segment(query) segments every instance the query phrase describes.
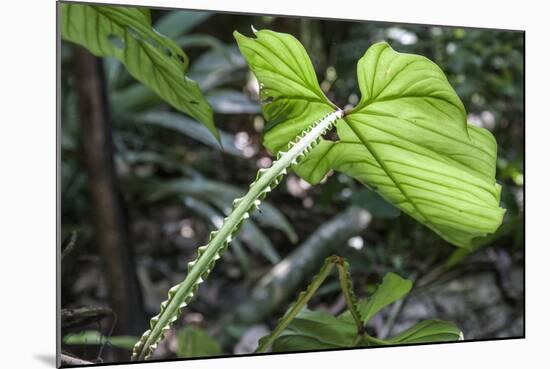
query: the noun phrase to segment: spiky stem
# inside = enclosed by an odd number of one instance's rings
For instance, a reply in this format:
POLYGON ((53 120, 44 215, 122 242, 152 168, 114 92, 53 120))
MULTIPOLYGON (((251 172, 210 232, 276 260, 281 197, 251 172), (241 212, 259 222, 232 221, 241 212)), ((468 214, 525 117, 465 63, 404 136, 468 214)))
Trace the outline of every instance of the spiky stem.
POLYGON ((168 293, 168 299, 161 304, 160 313, 151 319, 150 328, 142 336, 133 349, 132 360, 143 360, 149 358, 171 325, 178 317, 181 309, 189 303, 197 291, 198 285, 204 281, 210 272, 216 260, 220 258, 222 253, 231 241, 232 235, 236 232, 243 221, 249 217, 250 212, 258 208, 261 201, 281 180, 290 166, 297 163, 312 147, 318 143, 322 135, 330 129, 334 123, 344 115, 343 110, 336 110, 310 126, 288 145, 288 151, 279 153, 276 160, 269 169, 259 169, 255 182, 251 184, 248 192, 244 197, 234 200, 232 213, 226 217, 220 229, 212 232, 207 245, 198 247, 198 258, 188 264, 188 273, 183 282, 171 288, 168 293))
POLYGON ((332 256, 325 259, 325 261, 320 271, 313 279, 306 289, 301 293, 296 301, 280 320, 274 330, 268 335, 260 339, 258 347, 255 352, 260 353, 265 352, 272 344, 275 340, 287 327, 291 322, 300 312, 329 275, 338 259, 338 256, 332 256))
POLYGON ((353 288, 349 271, 349 263, 343 257, 338 260, 337 266, 339 277, 340 285, 349 311, 356 325, 357 329, 359 335, 364 332, 364 327, 362 321, 361 315, 358 309, 357 303, 357 299, 353 291, 353 288))
POLYGON ((306 305, 331 272, 334 266, 337 267, 340 286, 345 298, 346 303, 358 329, 358 333, 356 339, 352 342, 352 347, 356 345, 363 337, 364 331, 360 314, 357 307, 356 298, 353 291, 349 270, 349 264, 345 258, 335 255, 327 257, 320 271, 304 291, 300 293, 297 300, 278 322, 274 330, 268 335, 260 338, 258 347, 255 352, 260 353, 265 352, 288 326, 306 305))

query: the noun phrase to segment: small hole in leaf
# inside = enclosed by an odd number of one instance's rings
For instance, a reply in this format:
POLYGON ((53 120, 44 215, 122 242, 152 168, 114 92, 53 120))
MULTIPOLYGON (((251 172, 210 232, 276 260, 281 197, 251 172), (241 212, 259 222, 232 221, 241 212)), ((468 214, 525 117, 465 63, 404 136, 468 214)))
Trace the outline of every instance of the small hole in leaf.
POLYGON ((339 141, 339 137, 338 135, 335 127, 333 127, 321 137, 323 137, 323 139, 330 141, 337 142, 339 141))
POLYGON ((272 102, 273 102, 273 98, 272 96, 268 96, 268 97, 262 100, 261 101, 262 104, 268 104, 272 102))
POLYGON ((164 52, 168 57, 172 57, 172 55, 173 55, 171 50, 167 48, 164 48, 164 52))
POLYGON ((191 100, 188 102, 195 105, 199 105, 200 103, 196 101, 192 100, 191 100))
POLYGON ((108 37, 109 42, 115 47, 119 49, 125 48, 124 47, 124 42, 122 38, 116 35, 112 34, 111 33, 108 37))
POLYGON ((158 49, 160 47, 157 41, 153 38, 149 36, 143 35, 142 35, 132 27, 127 27, 126 29, 129 34, 139 43, 147 44, 153 47, 158 49))
POLYGON ((182 55, 178 54, 176 54, 176 58, 182 63, 185 63, 185 59, 182 55))

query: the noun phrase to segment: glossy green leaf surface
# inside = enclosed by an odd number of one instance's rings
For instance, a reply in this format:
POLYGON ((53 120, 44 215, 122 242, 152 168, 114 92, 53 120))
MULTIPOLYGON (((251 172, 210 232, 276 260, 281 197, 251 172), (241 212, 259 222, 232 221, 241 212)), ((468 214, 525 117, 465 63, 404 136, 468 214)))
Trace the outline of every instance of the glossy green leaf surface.
POLYGON ((303 309, 290 324, 287 328, 273 343, 273 351, 280 352, 286 351, 335 348, 350 347, 357 333, 357 329, 353 323, 345 320, 334 317, 328 313, 312 311, 307 309, 303 309))
POLYGON ((463 339, 461 331, 453 324, 449 322, 438 320, 427 320, 421 322, 402 332, 398 335, 386 341, 389 344, 406 344, 423 343, 436 342, 457 341, 463 339))
POLYGON ((394 273, 387 273, 384 277, 382 282, 378 287, 374 294, 367 299, 359 301, 359 310, 364 323, 366 324, 370 319, 386 306, 402 298, 408 294, 412 287, 412 282, 409 280, 401 278, 400 276, 394 273))
POLYGON ((151 89, 165 101, 176 109, 189 115, 204 124, 215 137, 220 139, 214 124, 212 109, 204 97, 196 82, 186 77, 189 61, 187 56, 175 42, 152 29, 149 10, 142 8, 88 5, 63 3, 61 7, 61 33, 63 39, 81 45, 97 56, 106 57, 114 57, 124 64, 130 74, 151 89))
MULTIPOLYGON (((295 169, 300 176, 311 183, 319 183, 332 169, 344 173, 377 191, 382 197, 456 246, 469 247, 473 239, 495 232, 501 223, 504 210, 499 207, 500 187, 495 181, 496 143, 490 131, 467 124, 464 106, 439 67, 428 59, 418 55, 397 53, 385 42, 372 45, 358 63, 357 72, 361 98, 357 106, 336 123, 337 141, 322 140, 295 169)), ((310 59, 299 41, 290 35, 261 30, 251 39, 235 33, 240 49, 259 81, 263 115, 267 121, 264 143, 271 152, 277 152, 310 121, 336 108, 320 90, 310 59)))

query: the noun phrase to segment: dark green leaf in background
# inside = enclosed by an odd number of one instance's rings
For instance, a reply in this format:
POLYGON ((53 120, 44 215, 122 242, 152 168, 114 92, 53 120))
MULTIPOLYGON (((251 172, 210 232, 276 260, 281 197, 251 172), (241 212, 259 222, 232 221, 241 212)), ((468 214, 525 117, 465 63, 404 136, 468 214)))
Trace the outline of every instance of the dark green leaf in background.
POLYGON ((201 23, 214 15, 214 12, 192 11, 171 11, 158 20, 156 22, 154 26, 155 30, 168 37, 174 39, 188 32, 201 23))
MULTIPOLYGON (((186 179, 166 181, 161 183, 157 183, 149 189, 148 194, 151 201, 154 201, 171 196, 190 196, 198 198, 213 205, 220 210, 226 215, 230 212, 232 205, 233 199, 243 196, 244 191, 234 186, 204 178, 196 178, 192 179, 186 179)), ((292 243, 296 243, 298 239, 295 229, 283 213, 267 201, 262 203, 261 208, 261 212, 256 212, 251 215, 251 218, 263 226, 268 226, 283 231, 292 243)))
POLYGON ((207 99, 216 113, 225 114, 255 114, 260 112, 260 107, 256 102, 252 101, 245 95, 241 92, 232 90, 223 89, 208 91, 207 99))
POLYGON ((363 189, 354 193, 351 198, 351 202, 353 205, 361 207, 366 209, 370 212, 373 217, 382 219, 387 218, 393 218, 398 217, 400 213, 399 209, 389 203, 383 198, 375 192, 371 190, 367 189, 363 189))
POLYGON ((194 139, 210 147, 223 150, 227 154, 240 157, 244 157, 242 150, 235 146, 235 140, 234 136, 223 131, 219 131, 220 138, 222 145, 222 149, 206 128, 195 121, 182 115, 171 112, 161 111, 150 111, 139 115, 130 117, 131 123, 144 124, 161 127, 178 132, 194 139))
POLYGON ((304 308, 289 325, 285 331, 273 342, 273 351, 279 352, 297 350, 304 350, 333 348, 350 347, 357 333, 357 330, 353 322, 349 322, 345 320, 334 317, 328 313, 313 311, 304 308))
POLYGON ((61 30, 63 39, 73 42, 85 47, 96 56, 107 56, 114 57, 123 63, 131 75, 151 89, 174 108, 189 115, 205 125, 219 141, 219 135, 214 124, 212 109, 204 97, 197 83, 186 76, 189 62, 188 57, 175 42, 152 29, 149 11, 143 8, 85 5, 63 3, 61 7, 61 30))
POLYGON ((124 349, 131 350, 135 344, 138 340, 138 337, 132 336, 112 336, 108 337, 101 334, 100 332, 92 330, 87 330, 78 333, 70 334, 65 335, 63 339, 63 343, 69 345, 109 345, 120 348, 124 349))

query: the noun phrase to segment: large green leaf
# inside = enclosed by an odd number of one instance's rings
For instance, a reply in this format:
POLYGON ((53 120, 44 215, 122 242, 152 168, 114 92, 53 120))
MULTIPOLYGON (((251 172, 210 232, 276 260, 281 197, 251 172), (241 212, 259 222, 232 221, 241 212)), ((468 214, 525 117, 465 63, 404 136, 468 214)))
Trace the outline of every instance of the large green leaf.
POLYGON ((227 154, 240 157, 244 157, 243 151, 235 146, 235 137, 231 134, 218 129, 220 140, 219 142, 210 134, 206 127, 189 118, 176 113, 164 111, 148 111, 138 115, 131 115, 126 119, 133 124, 146 124, 165 128, 177 132, 181 133, 215 149, 220 150, 227 154), (218 143, 221 142, 222 148, 218 143))
POLYGON ((409 344, 434 342, 457 341, 463 339, 462 332, 453 324, 449 322, 438 320, 427 320, 421 322, 402 332, 398 335, 385 341, 389 344, 409 344))
POLYGON ((312 311, 304 308, 273 343, 273 351, 280 352, 287 351, 350 347, 357 333, 357 329, 353 322, 349 322, 345 320, 334 317, 328 313, 312 311))
POLYGON ((384 307, 406 296, 412 287, 412 281, 401 278, 399 275, 392 273, 387 273, 384 277, 382 282, 372 296, 366 300, 359 301, 359 308, 360 314, 365 324, 384 307))
MULTIPOLYGON (((322 140, 295 169, 301 177, 312 183, 319 183, 331 169, 348 174, 376 191, 384 198, 456 246, 469 247, 473 239, 494 232, 501 224, 504 210, 499 207, 500 187, 495 181, 496 142, 490 132, 467 124, 465 110, 462 103, 438 66, 423 56, 395 52, 387 43, 377 43, 369 48, 358 64, 358 80, 362 96, 358 105, 337 122, 338 141, 322 140)), ((302 45, 293 36, 267 31, 258 31, 255 38, 247 38, 235 32, 240 48, 260 83, 263 113, 268 122, 264 140, 265 147, 276 153, 305 126, 336 108, 321 92, 311 63, 302 45)))
POLYGON ((142 8, 87 5, 62 3, 61 8, 61 31, 63 39, 73 42, 85 47, 96 56, 107 56, 114 57, 122 62, 132 76, 150 88, 174 108, 187 114, 204 124, 215 137, 220 138, 214 124, 212 110, 202 93, 197 83, 185 76, 189 61, 187 56, 175 42, 157 32, 152 28, 149 10, 142 8))

